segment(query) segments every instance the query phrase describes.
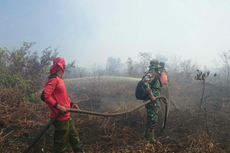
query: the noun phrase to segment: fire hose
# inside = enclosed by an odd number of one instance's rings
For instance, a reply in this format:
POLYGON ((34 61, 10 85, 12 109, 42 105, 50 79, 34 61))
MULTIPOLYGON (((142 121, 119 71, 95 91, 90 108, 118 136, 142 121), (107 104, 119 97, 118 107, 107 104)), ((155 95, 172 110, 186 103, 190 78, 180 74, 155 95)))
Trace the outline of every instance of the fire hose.
MULTIPOLYGON (((134 111, 138 109, 151 102, 151 100, 149 100, 143 103, 144 104, 139 105, 136 107, 127 111, 116 113, 101 113, 89 111, 77 109, 67 109, 68 112, 79 113, 87 114, 91 115, 100 116, 111 117, 123 115, 134 111)), ((30 150, 37 142, 43 135, 53 123, 61 114, 60 111, 59 114, 58 112, 54 118, 52 118, 52 119, 41 131, 33 140, 32 142, 23 153, 28 153, 30 150)), ((167 115, 168 110, 167 107, 167 103, 165 103, 165 114, 164 121, 162 125, 162 129, 164 129, 166 125, 167 115)), ((166 99, 166 97, 164 96, 157 96, 156 99, 166 99)))

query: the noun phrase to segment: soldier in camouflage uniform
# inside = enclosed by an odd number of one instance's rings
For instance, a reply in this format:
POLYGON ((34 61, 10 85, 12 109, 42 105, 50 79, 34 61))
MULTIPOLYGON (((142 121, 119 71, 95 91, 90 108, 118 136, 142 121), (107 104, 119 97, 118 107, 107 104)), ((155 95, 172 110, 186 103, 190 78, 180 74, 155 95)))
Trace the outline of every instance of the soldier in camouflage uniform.
MULTIPOLYGON (((148 141, 156 142, 154 135, 154 129, 157 123, 158 117, 158 112, 160 105, 160 104, 159 100, 156 100, 156 96, 159 96, 160 94, 160 90, 161 84, 159 78, 159 72, 160 66, 158 60, 154 59, 150 61, 149 71, 147 73, 143 78, 141 82, 144 92, 149 94, 149 95, 146 100, 150 98, 152 102, 148 104, 146 104, 147 114, 147 124, 145 132, 145 139, 148 141)), ((166 101, 167 103, 167 100, 166 101)))

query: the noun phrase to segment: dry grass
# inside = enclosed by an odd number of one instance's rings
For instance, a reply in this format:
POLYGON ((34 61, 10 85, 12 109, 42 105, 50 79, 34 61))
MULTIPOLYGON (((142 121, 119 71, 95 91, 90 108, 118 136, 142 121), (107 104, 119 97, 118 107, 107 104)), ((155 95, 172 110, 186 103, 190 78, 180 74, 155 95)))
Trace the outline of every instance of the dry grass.
MULTIPOLYGON (((163 152, 195 153, 200 152, 230 152, 229 143, 230 145, 229 118, 229 107, 230 100, 228 97, 228 92, 219 93, 220 88, 216 86, 215 88, 208 88, 206 93, 217 93, 213 97, 207 98, 206 105, 203 109, 200 120, 198 120, 198 112, 195 106, 185 109, 170 111, 167 127, 163 132, 158 125, 156 129, 156 137, 160 143, 147 147, 144 144, 143 138, 146 120, 146 112, 144 108, 126 115, 115 117, 101 117, 79 114, 73 114, 71 115, 79 131, 81 139, 86 152, 163 152)), ((43 126, 49 122, 49 110, 45 103, 34 104, 27 102, 21 102, 18 104, 9 105, 5 102, 1 102, 0 109, 1 113, 0 120, 0 152, 8 152, 13 153, 22 152, 31 141, 38 133, 43 126), (3 108, 7 107, 7 111, 3 108)), ((83 98, 82 102, 78 102, 81 108, 85 107, 90 108, 90 106, 82 104, 88 101, 84 99, 84 94, 91 99, 92 103, 96 102, 100 103, 102 99, 106 97, 117 99, 116 103, 120 107, 115 107, 108 112, 119 112, 130 109, 135 105, 127 105, 126 100, 121 104, 122 97, 126 97, 126 99, 132 99, 134 95, 134 88, 139 79, 130 81, 131 83, 121 80, 114 81, 115 79, 100 80, 90 81, 91 77, 89 80, 85 79, 85 84, 81 79, 71 80, 65 80, 69 92, 72 91, 73 100, 79 100, 73 98, 83 98), (106 85, 108 89, 104 90, 106 85), (92 95, 96 96, 94 99, 92 95)), ((174 90, 171 88, 174 98, 181 102, 185 99, 189 102, 193 101, 196 105, 196 97, 199 100, 200 89, 198 85, 194 84, 180 90, 174 90)), ((33 148, 30 152, 53 152, 53 128, 52 126, 41 139, 33 148)), ((14 98, 12 94, 9 98, 14 98)), ((94 111, 98 109, 93 107, 94 111)), ((141 102, 136 100, 136 103, 141 102)))

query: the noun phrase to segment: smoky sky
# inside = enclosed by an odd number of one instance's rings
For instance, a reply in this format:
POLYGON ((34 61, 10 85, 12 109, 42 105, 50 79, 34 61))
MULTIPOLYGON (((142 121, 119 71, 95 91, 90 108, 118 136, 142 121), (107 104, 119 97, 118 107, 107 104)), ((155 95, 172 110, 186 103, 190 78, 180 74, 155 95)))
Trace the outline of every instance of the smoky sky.
POLYGON ((23 42, 36 42, 36 44, 31 50, 36 50, 41 53, 43 49, 49 46, 53 48, 58 48, 59 56, 64 57, 67 62, 75 60, 77 66, 91 67, 94 63, 101 65, 105 65, 107 58, 111 56, 116 58, 120 57, 124 64, 130 56, 133 60, 137 60, 139 52, 144 52, 151 53, 153 58, 157 54, 162 54, 169 57, 176 55, 184 59, 191 59, 201 65, 213 66, 214 61, 220 61, 219 54, 230 49, 230 8, 230 1, 226 0, 216 1, 218 0, 202 0, 198 1, 180 0, 163 0, 159 1, 151 0, 144 0, 140 1, 134 0, 83 0, 52 0, 48 1, 42 0, 39 1, 13 0, 6 1, 0 0, 0 48, 6 47, 10 49, 19 48, 23 42))

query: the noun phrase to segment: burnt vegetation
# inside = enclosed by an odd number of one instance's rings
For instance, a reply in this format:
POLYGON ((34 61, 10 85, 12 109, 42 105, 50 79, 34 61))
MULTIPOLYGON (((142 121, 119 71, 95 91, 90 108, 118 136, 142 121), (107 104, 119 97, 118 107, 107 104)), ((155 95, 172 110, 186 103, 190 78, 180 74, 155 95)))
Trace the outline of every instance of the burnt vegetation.
MULTIPOLYGON (((150 147, 144 146, 144 134, 146 119, 146 111, 144 107, 129 114, 115 117, 102 117, 72 113, 72 117, 76 126, 79 131, 84 148, 86 152, 188 152, 192 153, 203 152, 230 152, 230 136, 229 125, 230 117, 229 76, 229 52, 224 52, 220 55, 220 59, 223 60, 223 65, 217 65, 210 69, 200 66, 189 59, 182 60, 176 56, 169 58, 163 55, 158 54, 154 56, 149 53, 140 52, 139 57, 139 61, 135 61, 129 58, 123 64, 119 58, 109 57, 105 69, 101 66, 96 65, 91 69, 75 66, 74 61, 69 63, 64 78, 70 98, 77 103, 81 109, 102 112, 121 112, 130 109, 143 102, 135 99, 134 94, 136 85, 148 68, 148 61, 153 58, 157 58, 160 62, 166 62, 166 69, 169 75, 170 96, 176 103, 179 109, 171 106, 167 125, 163 132, 160 127, 164 112, 160 112, 159 117, 159 124, 156 130, 156 137, 159 142, 150 147)), ((45 48, 40 56, 36 51, 31 51, 35 43, 23 43, 22 47, 16 50, 0 49, 0 126, 0 152, 23 152, 31 141, 50 120, 49 115, 49 109, 45 103, 40 100, 40 94, 49 73, 49 68, 52 64, 52 60, 58 56, 57 49, 45 48)), ((32 149, 31 152, 53 152, 53 127, 51 127, 32 149)))

